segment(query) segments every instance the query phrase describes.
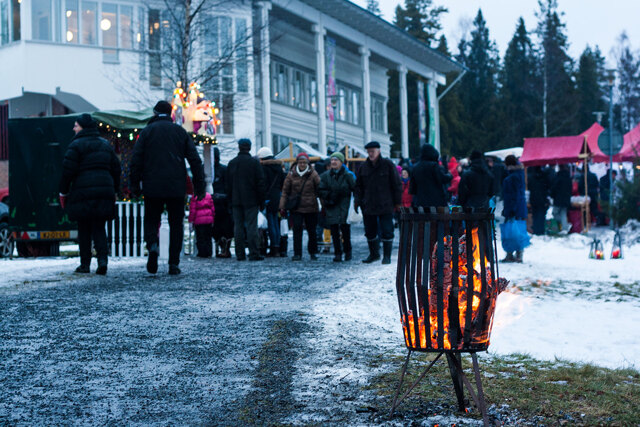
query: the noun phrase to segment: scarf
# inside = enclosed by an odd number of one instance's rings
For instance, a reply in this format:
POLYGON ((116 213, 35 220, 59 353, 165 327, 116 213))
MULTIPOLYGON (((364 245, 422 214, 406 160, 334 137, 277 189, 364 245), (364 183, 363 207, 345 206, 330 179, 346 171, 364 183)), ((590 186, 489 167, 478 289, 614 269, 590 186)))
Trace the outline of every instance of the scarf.
POLYGON ((296 167, 296 171, 299 176, 303 176, 311 170, 310 166, 308 164, 307 167, 304 171, 301 171, 298 165, 296 167))

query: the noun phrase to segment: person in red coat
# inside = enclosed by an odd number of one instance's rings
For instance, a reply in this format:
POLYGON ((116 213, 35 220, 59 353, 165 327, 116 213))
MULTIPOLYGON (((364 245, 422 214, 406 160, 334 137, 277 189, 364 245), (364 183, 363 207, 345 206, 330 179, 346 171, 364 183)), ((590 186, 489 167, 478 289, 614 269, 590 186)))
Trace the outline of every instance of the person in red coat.
POLYGON ((402 196, 401 201, 402 207, 411 207, 412 203, 413 197, 409 192, 410 182, 410 178, 408 169, 404 168, 403 167, 401 175, 402 191, 402 196))
POLYGON ((213 200, 211 194, 207 193, 200 201, 195 197, 191 197, 188 222, 193 225, 195 230, 196 237, 197 257, 207 258, 212 256, 212 232, 215 215, 215 210, 213 200))

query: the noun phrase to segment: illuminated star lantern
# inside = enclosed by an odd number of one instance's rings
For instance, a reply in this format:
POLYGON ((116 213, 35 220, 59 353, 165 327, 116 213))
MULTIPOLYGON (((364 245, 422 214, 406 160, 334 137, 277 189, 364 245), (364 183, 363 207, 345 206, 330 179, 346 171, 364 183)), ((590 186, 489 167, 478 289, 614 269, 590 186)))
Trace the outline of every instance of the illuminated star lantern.
POLYGON ((207 100, 204 95, 200 90, 200 85, 195 82, 190 83, 185 91, 182 87, 182 82, 178 82, 173 92, 172 100, 173 110, 172 119, 190 133, 197 142, 207 144, 212 143, 216 143, 217 129, 221 122, 216 115, 220 112, 216 107, 215 102, 207 100))

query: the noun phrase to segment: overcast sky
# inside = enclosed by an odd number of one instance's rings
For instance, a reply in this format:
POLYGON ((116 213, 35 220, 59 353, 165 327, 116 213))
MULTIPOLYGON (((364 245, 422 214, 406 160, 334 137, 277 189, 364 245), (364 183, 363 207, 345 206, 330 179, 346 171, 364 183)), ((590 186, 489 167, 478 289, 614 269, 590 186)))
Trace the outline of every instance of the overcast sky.
MULTIPOLYGON (((569 54, 576 60, 587 45, 593 46, 598 45, 608 61, 609 66, 614 65, 610 51, 617 43, 617 39, 623 30, 627 32, 632 48, 637 49, 640 45, 640 0, 558 0, 559 11, 564 12, 563 21, 567 26, 567 33, 570 44, 569 54)), ((457 51, 457 43, 464 31, 469 31, 479 8, 481 8, 489 29, 490 36, 497 44, 502 58, 509 41, 513 36, 518 18, 522 15, 529 31, 533 30, 537 24, 535 13, 538 9, 538 0, 434 0, 434 4, 446 6, 449 10, 442 20, 443 31, 448 40, 450 50, 457 51)), ((404 1, 398 0, 379 0, 383 17, 392 22, 396 5, 404 1)), ((351 0, 362 6, 366 6, 366 0, 351 0)))

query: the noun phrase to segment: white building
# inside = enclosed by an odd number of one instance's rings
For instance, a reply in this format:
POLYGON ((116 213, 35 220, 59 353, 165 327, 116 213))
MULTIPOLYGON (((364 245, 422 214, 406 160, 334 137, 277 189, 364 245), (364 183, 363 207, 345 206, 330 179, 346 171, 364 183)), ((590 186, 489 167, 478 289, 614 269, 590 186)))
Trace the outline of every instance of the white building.
MULTIPOLYGON (((445 73, 462 69, 459 65, 390 24, 346 0, 279 0, 265 1, 235 0, 229 7, 206 10, 206 22, 199 43, 197 63, 204 64, 222 54, 225 44, 241 42, 242 34, 249 34, 242 48, 234 49, 234 60, 203 87, 205 94, 214 98, 221 108, 221 146, 242 137, 251 138, 255 146, 271 146, 276 152, 291 141, 304 142, 322 152, 347 144, 359 148, 372 139, 382 142, 384 154, 389 154, 390 141, 387 127, 388 69, 399 70, 403 155, 408 155, 407 96, 416 96, 415 89, 405 87, 408 70, 426 79, 430 99, 435 99, 436 86, 446 84, 445 73), (329 68, 327 51, 335 46, 336 123, 329 118, 333 111, 326 89, 329 68)), ((0 103, 9 108, 9 117, 24 117, 94 110, 130 109, 135 110, 151 106, 158 99, 167 98, 174 85, 162 75, 159 45, 163 43, 160 36, 167 23, 165 12, 145 0, 0 0, 0 103)))

